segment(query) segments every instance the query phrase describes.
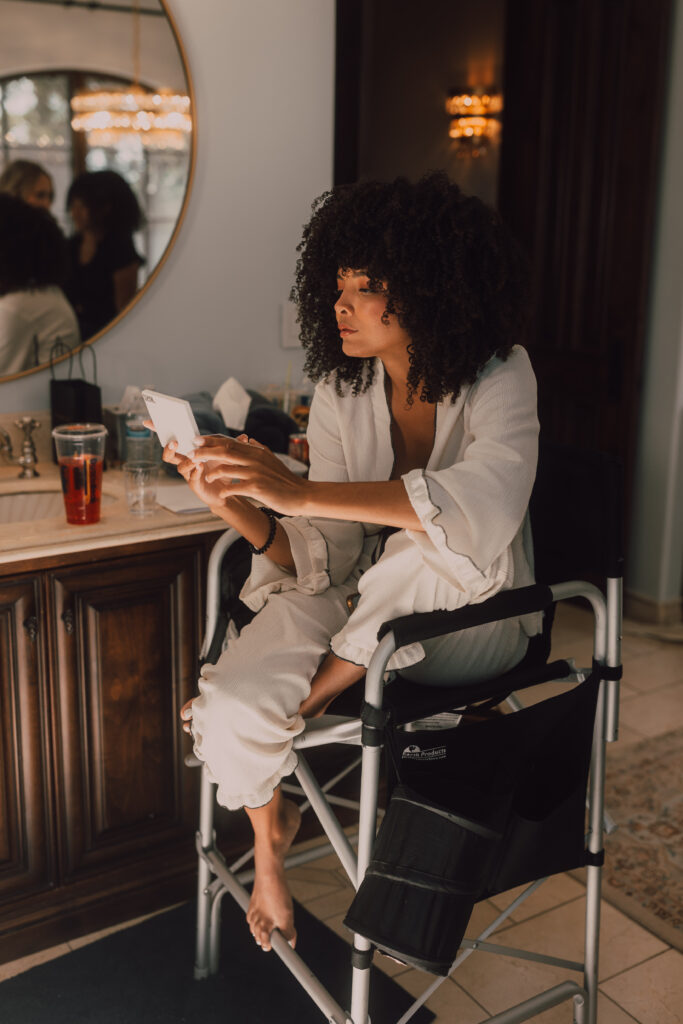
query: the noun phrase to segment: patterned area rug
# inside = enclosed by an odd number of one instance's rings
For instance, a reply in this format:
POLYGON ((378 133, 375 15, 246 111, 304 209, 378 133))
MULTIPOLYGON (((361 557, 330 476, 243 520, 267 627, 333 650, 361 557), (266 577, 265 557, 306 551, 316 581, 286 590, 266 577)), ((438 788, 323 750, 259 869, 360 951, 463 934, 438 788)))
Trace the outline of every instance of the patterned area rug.
POLYGON ((605 899, 669 944, 683 952, 683 728, 619 750, 618 746, 608 749, 607 764, 606 807, 619 826, 616 832, 606 838, 606 864, 603 876, 603 895, 605 899))

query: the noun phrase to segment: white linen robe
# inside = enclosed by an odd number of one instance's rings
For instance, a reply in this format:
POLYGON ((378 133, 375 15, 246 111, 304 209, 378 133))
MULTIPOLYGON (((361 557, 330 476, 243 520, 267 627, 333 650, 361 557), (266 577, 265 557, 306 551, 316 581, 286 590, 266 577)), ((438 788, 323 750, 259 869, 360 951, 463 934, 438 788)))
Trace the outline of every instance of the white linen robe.
MULTIPOLYGON (((378 525, 317 518, 291 517, 280 519, 289 539, 297 573, 285 571, 266 556, 255 556, 240 598, 258 614, 239 636, 231 639, 215 666, 204 666, 192 712, 195 751, 218 784, 218 801, 228 807, 259 806, 271 799, 274 786, 297 765, 291 741, 305 727, 297 708, 310 691, 310 681, 328 649, 344 659, 366 667, 376 645, 378 628, 385 620, 412 612, 451 609, 482 601, 501 590, 534 582, 527 507, 535 475, 538 435, 535 380, 526 351, 517 345, 505 362, 492 357, 473 385, 463 388, 454 401, 437 404, 434 446, 426 466, 401 477, 424 531, 398 530, 386 539, 378 525), (357 592, 361 597, 350 615, 346 598, 357 592)), ((309 422, 310 479, 341 482, 389 480, 394 461, 382 363, 376 359, 374 381, 362 395, 337 395, 333 383, 325 380, 316 387, 309 422)), ((395 653, 387 666, 415 680, 436 684, 476 679, 506 671, 523 657, 529 638, 540 630, 539 616, 533 615, 464 631, 446 638, 408 645, 395 653)))

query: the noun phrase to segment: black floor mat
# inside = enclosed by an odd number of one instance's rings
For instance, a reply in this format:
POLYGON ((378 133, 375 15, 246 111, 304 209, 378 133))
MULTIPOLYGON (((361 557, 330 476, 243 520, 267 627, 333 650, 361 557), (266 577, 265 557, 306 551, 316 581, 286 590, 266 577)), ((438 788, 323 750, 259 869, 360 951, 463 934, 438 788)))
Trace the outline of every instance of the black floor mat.
MULTIPOLYGON (((176 908, 0 983, 0 1020, 26 1024, 258 1024, 318 1024, 326 1018, 274 953, 262 953, 252 940, 239 907, 227 896, 223 904, 221 968, 217 976, 199 982, 193 979, 195 925, 193 903, 176 908)), ((350 949, 340 938, 298 904, 295 913, 298 932, 297 951, 344 1009, 350 1006, 350 949)), ((391 979, 373 967, 371 987, 370 1012, 373 1024, 395 1024, 413 999, 391 979)), ((422 1007, 412 1019, 418 1024, 428 1024, 435 1016, 422 1007)), ((425 974, 425 988, 431 977, 425 974)))

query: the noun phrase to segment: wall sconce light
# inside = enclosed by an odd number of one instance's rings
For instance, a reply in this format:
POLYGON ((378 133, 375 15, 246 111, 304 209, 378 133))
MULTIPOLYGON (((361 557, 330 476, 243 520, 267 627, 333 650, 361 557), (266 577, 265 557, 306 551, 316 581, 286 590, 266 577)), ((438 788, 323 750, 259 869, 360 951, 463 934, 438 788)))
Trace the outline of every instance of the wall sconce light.
POLYGON ((486 152, 486 143, 498 138, 501 128, 500 117, 503 107, 502 95, 492 90, 477 89, 472 91, 452 90, 446 101, 445 108, 451 119, 449 126, 449 136, 458 142, 460 151, 459 155, 470 155, 476 157, 486 152))

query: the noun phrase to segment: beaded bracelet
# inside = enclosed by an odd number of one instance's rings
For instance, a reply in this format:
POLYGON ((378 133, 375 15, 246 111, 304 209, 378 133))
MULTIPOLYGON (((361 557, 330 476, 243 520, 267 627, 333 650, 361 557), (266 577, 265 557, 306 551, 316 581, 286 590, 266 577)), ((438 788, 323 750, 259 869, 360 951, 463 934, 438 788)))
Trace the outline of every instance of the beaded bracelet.
POLYGON ((260 505, 259 510, 264 512, 268 517, 270 526, 268 536, 264 544, 258 548, 254 547, 249 541, 248 545, 251 553, 255 555, 260 555, 266 552, 270 547, 275 539, 277 523, 277 518, 274 512, 270 508, 260 505))

